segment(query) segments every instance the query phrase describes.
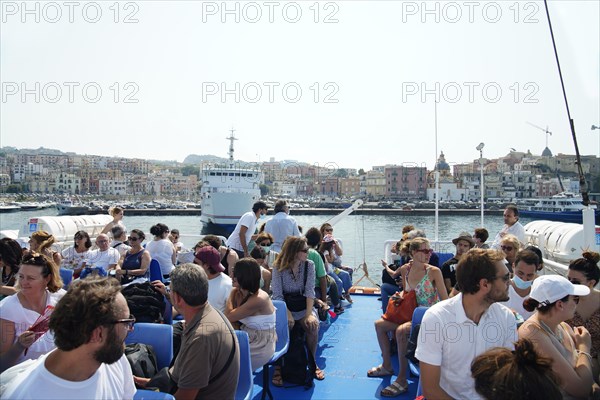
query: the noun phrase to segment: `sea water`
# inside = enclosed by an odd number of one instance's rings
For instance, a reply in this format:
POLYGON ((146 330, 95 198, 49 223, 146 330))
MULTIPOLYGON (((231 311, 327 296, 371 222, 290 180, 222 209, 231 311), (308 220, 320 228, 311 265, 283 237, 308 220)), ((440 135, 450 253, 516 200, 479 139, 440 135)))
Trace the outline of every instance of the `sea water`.
MULTIPOLYGON (((343 264, 355 268, 363 263, 367 264, 370 276, 375 282, 380 282, 382 268, 380 260, 384 257, 384 241, 400 239, 402 227, 409 224, 425 231, 428 238, 432 240, 435 238, 435 215, 350 215, 334 226, 334 236, 343 242, 343 264)), ((199 216, 128 216, 125 209, 124 223, 129 231, 136 228, 145 232, 147 240, 151 239, 149 232, 151 226, 157 223, 164 223, 171 229, 179 229, 182 241, 186 247, 191 247, 197 242, 202 226, 199 216)), ((450 241, 464 231, 472 234, 474 229, 481 226, 480 215, 439 215, 438 237, 439 241, 450 241)), ((0 214, 0 230, 20 230, 27 220, 32 217, 57 215, 56 210, 49 209, 40 211, 28 211, 0 214)), ((317 228, 335 215, 294 215, 292 210, 292 215, 304 231, 313 226, 317 228)), ((503 227, 503 219, 501 215, 485 216, 484 225, 491 235, 487 242, 491 242, 496 234, 503 227)), ((362 271, 355 271, 355 281, 363 275, 362 271)), ((531 220, 522 219, 523 225, 531 220)), ((446 250, 453 251, 451 246, 446 250)), ((361 283, 369 284, 363 280, 361 283)))

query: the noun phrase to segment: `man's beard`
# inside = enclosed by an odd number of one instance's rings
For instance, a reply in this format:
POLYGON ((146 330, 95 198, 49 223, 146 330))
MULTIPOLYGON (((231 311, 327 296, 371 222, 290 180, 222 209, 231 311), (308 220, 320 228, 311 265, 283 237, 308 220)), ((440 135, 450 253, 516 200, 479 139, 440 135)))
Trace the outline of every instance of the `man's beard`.
POLYGON ((94 355, 95 360, 101 363, 112 364, 119 360, 123 356, 124 352, 124 343, 118 339, 114 328, 110 330, 107 336, 107 339, 103 347, 96 351, 94 355))

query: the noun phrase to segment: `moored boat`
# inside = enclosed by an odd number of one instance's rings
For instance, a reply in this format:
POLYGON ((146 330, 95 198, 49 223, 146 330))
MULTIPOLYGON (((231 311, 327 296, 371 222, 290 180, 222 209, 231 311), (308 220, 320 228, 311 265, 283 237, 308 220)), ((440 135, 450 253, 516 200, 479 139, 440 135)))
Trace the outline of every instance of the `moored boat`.
MULTIPOLYGON (((586 208, 582 202, 582 197, 573 193, 568 192, 564 192, 550 197, 534 199, 529 200, 525 205, 520 206, 520 216, 537 220, 546 220, 576 223, 582 223, 582 210, 586 208)), ((589 207, 594 208, 595 216, 595 223, 600 225, 600 213, 595 204, 589 207)))
POLYGON ((210 233, 228 236, 232 232, 241 216, 251 210, 253 203, 259 200, 261 195, 259 186, 262 181, 262 174, 259 170, 237 167, 234 160, 234 130, 231 130, 231 135, 226 139, 230 140, 228 165, 224 167, 213 167, 203 168, 201 174, 202 178, 201 199, 201 210, 202 233, 206 234, 210 233))

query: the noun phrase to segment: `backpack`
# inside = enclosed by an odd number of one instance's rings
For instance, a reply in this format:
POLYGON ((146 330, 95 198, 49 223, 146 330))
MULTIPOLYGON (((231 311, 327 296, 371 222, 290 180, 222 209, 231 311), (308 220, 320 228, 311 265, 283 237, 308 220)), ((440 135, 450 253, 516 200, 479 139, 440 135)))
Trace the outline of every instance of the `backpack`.
POLYGON ((132 284, 122 289, 122 295, 126 298, 131 314, 136 318, 136 322, 148 322, 152 323, 157 322, 162 322, 162 317, 165 307, 165 303, 164 296, 159 292, 154 289, 150 282, 144 282, 137 284, 132 284))
POLYGON ((307 389, 313 387, 313 381, 316 369, 316 364, 312 354, 309 350, 306 344, 306 334, 300 323, 296 322, 290 333, 290 339, 287 353, 283 357, 283 363, 281 371, 282 381, 290 383, 299 386, 303 386, 307 389))
POLYGON ((141 343, 135 343, 133 344, 127 344, 125 348, 125 355, 131 366, 132 372, 134 376, 150 378, 157 374, 158 370, 156 356, 152 346, 141 343))

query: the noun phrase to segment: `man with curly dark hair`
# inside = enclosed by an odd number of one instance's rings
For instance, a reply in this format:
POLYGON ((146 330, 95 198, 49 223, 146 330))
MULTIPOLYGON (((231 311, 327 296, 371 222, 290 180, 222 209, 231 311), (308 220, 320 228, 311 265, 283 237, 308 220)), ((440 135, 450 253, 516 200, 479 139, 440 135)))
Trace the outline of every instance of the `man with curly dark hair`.
POLYGON ((57 396, 63 399, 132 399, 136 391, 130 366, 124 354, 124 341, 128 333, 132 330, 135 319, 130 315, 126 300, 120 292, 121 287, 116 280, 96 277, 73 282, 69 290, 57 304, 50 318, 49 327, 53 332, 57 349, 39 358, 12 380, 1 397, 15 399, 50 398, 57 396))

